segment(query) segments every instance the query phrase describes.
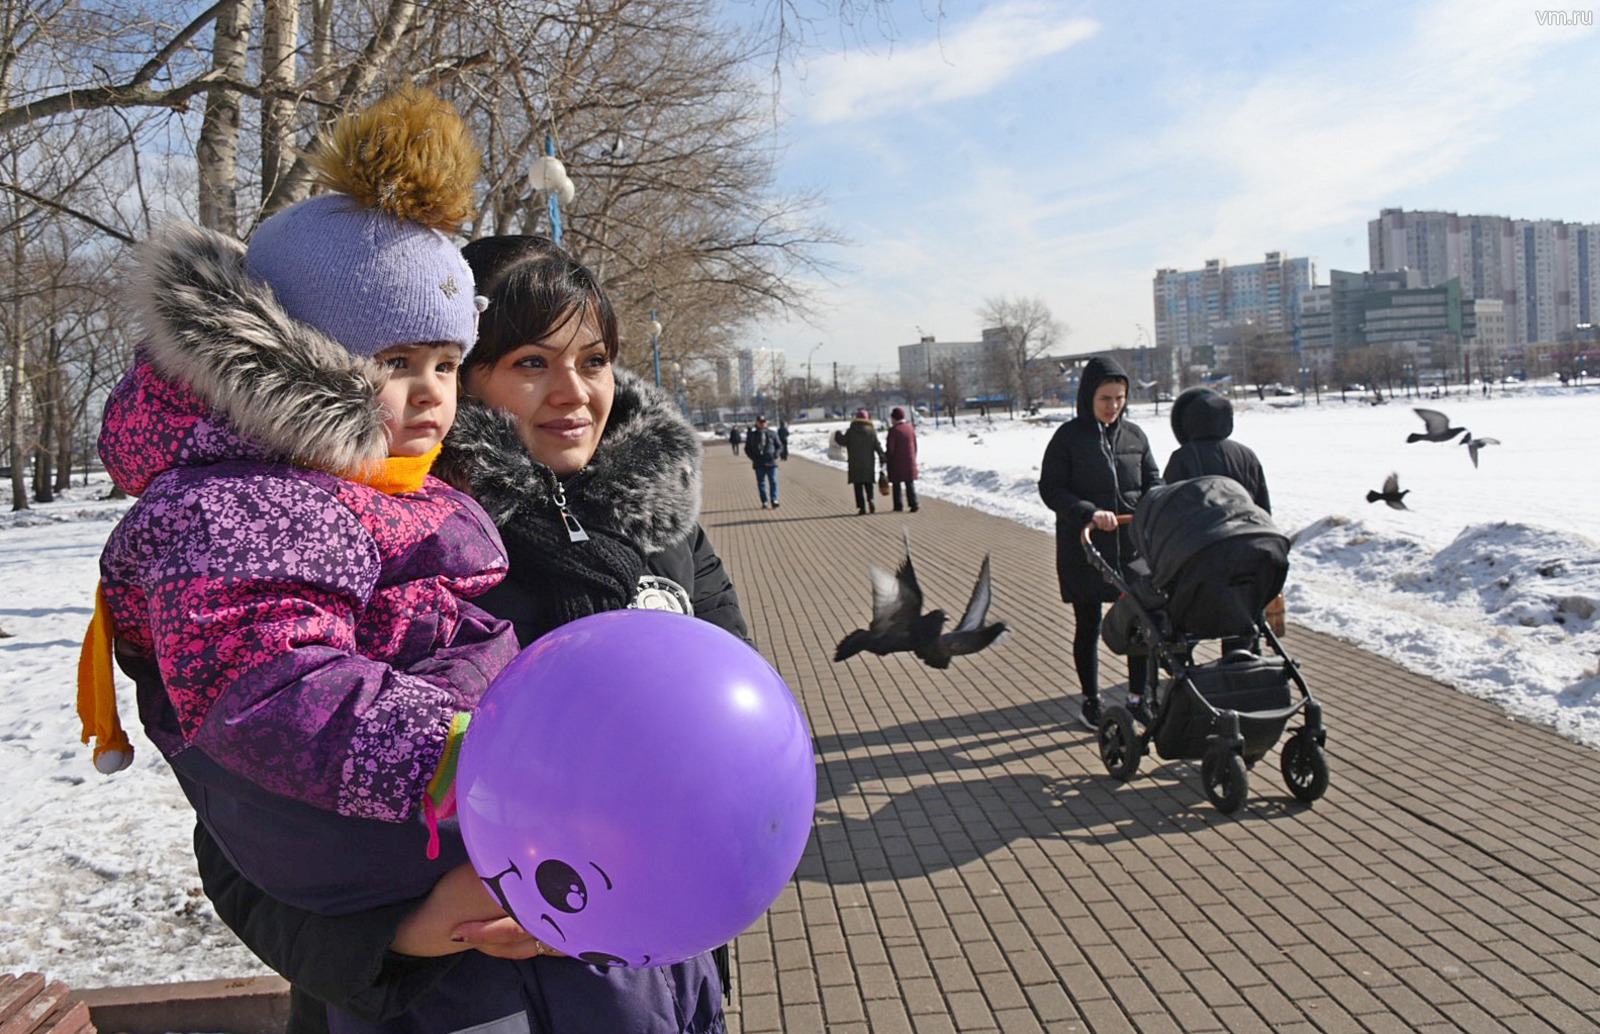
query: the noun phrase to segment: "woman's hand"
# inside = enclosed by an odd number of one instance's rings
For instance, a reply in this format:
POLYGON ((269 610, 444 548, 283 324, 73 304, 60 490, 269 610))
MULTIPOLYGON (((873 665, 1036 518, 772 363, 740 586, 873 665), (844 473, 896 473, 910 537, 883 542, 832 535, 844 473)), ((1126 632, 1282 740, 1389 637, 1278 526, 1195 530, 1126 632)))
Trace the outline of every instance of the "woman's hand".
POLYGON ((474 949, 498 958, 520 959, 561 953, 533 938, 494 901, 470 864, 461 864, 441 878, 421 904, 401 922, 390 948, 400 954, 421 957, 436 957, 474 949))
POLYGON ((1096 529, 1103 532, 1116 531, 1117 525, 1116 513, 1108 510, 1096 510, 1093 514, 1091 520, 1096 529))

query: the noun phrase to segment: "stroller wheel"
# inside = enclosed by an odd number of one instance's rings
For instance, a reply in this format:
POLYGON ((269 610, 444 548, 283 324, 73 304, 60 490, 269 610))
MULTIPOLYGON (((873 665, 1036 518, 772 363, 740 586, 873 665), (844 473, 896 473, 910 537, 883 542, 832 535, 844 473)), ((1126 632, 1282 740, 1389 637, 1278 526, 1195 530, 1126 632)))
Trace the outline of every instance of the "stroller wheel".
POLYGON ((1248 792, 1248 773, 1242 756, 1225 747, 1212 747, 1203 757, 1201 767, 1202 781, 1207 797, 1218 810, 1226 814, 1236 811, 1243 804, 1248 792))
POLYGON ((1108 709, 1103 717, 1098 730, 1098 739, 1101 758, 1109 774, 1118 781, 1126 782, 1135 776, 1143 753, 1143 745, 1135 729, 1133 716, 1125 706, 1117 705, 1108 709))
POLYGON ((1293 735, 1284 743, 1281 754, 1281 768, 1285 782, 1292 795, 1301 802, 1310 803, 1325 795, 1329 783, 1329 770, 1323 749, 1304 729, 1293 735))

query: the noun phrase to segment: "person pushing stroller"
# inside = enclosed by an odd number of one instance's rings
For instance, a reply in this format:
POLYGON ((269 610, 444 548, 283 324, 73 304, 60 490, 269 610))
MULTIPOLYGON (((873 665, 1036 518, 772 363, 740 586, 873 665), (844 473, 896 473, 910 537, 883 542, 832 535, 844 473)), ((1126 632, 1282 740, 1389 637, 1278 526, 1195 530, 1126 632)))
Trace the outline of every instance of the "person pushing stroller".
MULTIPOLYGON (((1122 571, 1137 555, 1129 530, 1118 528, 1117 515, 1131 515, 1143 494, 1163 483, 1144 431, 1125 418, 1128 374, 1112 359, 1096 356, 1087 361, 1080 377, 1075 418, 1062 425, 1051 438, 1040 465, 1039 491, 1042 499, 1056 514, 1057 567, 1062 599, 1072 607, 1074 616, 1073 658, 1083 697, 1082 720, 1091 727, 1098 727, 1101 711, 1098 678, 1098 653, 1103 604, 1115 601, 1119 592, 1089 564, 1079 537, 1085 528, 1092 525, 1092 541, 1113 566, 1122 571)), ((1129 655, 1129 703, 1141 707, 1147 675, 1145 658, 1129 655)))

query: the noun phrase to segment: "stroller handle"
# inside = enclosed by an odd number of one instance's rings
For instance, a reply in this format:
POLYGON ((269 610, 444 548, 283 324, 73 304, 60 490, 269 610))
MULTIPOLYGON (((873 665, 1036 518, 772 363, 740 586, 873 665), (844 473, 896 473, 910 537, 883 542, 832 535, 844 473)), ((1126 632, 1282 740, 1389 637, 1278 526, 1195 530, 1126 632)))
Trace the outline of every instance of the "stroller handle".
MULTIPOLYGON (((1095 528, 1092 519, 1084 525, 1080 536, 1082 544, 1087 547, 1091 542, 1090 537, 1095 528)), ((1116 523, 1120 526, 1128 524, 1133 520, 1133 516, 1129 514, 1120 514, 1116 516, 1116 523)))

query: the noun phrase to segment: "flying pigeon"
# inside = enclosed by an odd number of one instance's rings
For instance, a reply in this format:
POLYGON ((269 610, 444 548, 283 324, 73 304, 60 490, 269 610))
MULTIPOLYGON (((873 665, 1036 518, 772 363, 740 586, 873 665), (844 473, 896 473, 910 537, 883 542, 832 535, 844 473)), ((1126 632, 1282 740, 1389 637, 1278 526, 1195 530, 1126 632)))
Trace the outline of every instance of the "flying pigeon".
POLYGON ((1474 438, 1469 435, 1464 435, 1461 444, 1467 446, 1474 467, 1478 467, 1478 454, 1481 448, 1489 445, 1500 444, 1499 440, 1488 437, 1474 438))
POLYGON ((873 614, 869 627, 848 633, 837 645, 834 661, 839 662, 864 651, 882 656, 909 650, 933 668, 947 668, 954 655, 974 653, 995 642, 1008 628, 1002 621, 984 625, 992 597, 990 558, 986 555, 962 619, 951 633, 940 634, 947 615, 938 608, 922 613, 923 596, 913 571, 909 533, 905 535, 906 556, 895 575, 873 564, 871 570, 873 586, 873 614))
POLYGON ((1469 436, 1470 432, 1465 428, 1449 426, 1449 420, 1445 415, 1435 410, 1414 407, 1414 411, 1426 424, 1426 431, 1421 433, 1413 433, 1407 436, 1407 444, 1419 441, 1446 442, 1460 436, 1469 436))
POLYGON ((1400 490, 1397 473, 1392 473, 1384 480, 1382 492, 1369 491, 1366 497, 1369 504, 1382 500, 1391 508, 1399 510, 1406 510, 1410 509, 1403 503, 1403 496, 1409 493, 1409 490, 1400 490))

